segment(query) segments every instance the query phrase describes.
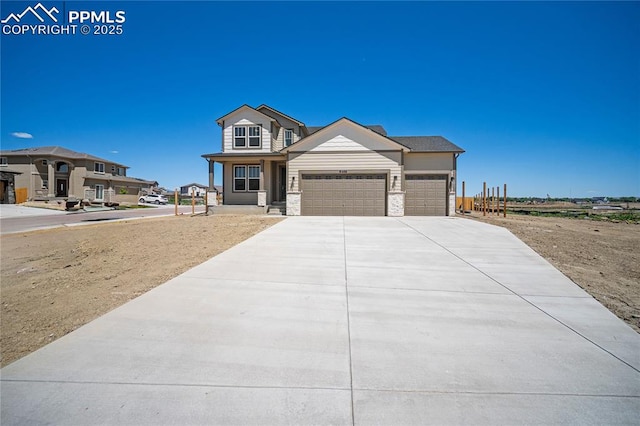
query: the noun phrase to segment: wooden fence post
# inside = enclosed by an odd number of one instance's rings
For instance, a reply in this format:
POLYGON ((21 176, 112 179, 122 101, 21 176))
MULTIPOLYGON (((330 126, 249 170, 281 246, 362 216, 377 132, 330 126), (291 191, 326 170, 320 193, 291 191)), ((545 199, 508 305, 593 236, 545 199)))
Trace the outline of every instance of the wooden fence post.
POLYGON ((174 193, 175 214, 175 216, 178 216, 178 211, 179 197, 177 187, 174 193))
POLYGON ((483 216, 486 216, 487 206, 487 186, 486 182, 483 182, 483 193, 482 198, 483 212, 483 216))
POLYGON ((195 213, 195 191, 192 190, 192 194, 191 192, 192 198, 192 215, 196 214, 195 213))
POLYGON ((465 195, 465 181, 463 181, 462 184, 462 207, 461 212, 463 216, 465 213, 465 200, 466 202, 465 195))
POLYGON ((497 208, 496 211, 496 216, 499 216, 500 204, 500 188, 498 185, 496 188, 496 204, 497 208))
POLYGON ((504 187, 504 218, 508 217, 507 216, 507 185, 505 182, 504 187))

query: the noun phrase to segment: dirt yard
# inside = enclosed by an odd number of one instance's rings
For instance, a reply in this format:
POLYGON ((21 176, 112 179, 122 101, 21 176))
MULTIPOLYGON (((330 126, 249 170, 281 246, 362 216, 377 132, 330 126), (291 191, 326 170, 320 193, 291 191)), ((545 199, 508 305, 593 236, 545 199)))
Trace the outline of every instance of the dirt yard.
POLYGON ((640 333, 640 225, 622 222, 617 223, 584 219, 527 216, 523 215, 510 215, 506 218, 491 216, 484 218, 481 214, 473 213, 474 219, 505 227, 527 244, 634 329, 640 333))
POLYGON ((20 358, 195 266, 283 219, 254 216, 180 216, 175 217, 129 221, 7 235, 0 237, 0 289, 1 293, 0 342, 0 365, 4 366, 20 358))

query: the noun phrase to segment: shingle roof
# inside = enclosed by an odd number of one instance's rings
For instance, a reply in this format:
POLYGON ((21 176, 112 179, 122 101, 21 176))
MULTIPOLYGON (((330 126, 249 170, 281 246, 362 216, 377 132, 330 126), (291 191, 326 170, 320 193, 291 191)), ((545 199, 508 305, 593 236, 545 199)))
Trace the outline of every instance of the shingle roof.
MULTIPOLYGON (((363 125, 363 126, 380 134, 384 136, 388 136, 386 131, 382 125, 376 125, 378 124, 374 125, 363 125)), ((327 126, 307 126, 307 129, 310 135, 322 129, 327 126)))
POLYGON ((465 151, 442 136, 387 136, 391 139, 411 149, 411 152, 453 152, 462 153, 465 151))
POLYGON ((52 156, 70 159, 85 159, 102 162, 107 162, 127 167, 119 163, 109 160, 107 160, 84 153, 74 151, 58 146, 44 146, 42 147, 36 147, 12 150, 6 150, 0 151, 2 156, 22 156, 20 155, 36 156, 40 155, 47 156, 52 156))
POLYGON ((197 183, 190 183, 186 185, 182 185, 181 188, 186 187, 191 187, 195 186, 201 188, 208 188, 208 185, 205 185, 197 183))

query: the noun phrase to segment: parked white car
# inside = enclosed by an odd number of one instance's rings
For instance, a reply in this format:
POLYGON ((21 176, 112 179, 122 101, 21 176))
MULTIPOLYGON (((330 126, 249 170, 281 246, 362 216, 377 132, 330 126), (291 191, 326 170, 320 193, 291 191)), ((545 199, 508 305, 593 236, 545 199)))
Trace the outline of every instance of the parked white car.
POLYGON ((149 194, 143 196, 139 198, 139 202, 142 203, 162 204, 166 204, 168 203, 168 199, 161 195, 153 194, 149 194))

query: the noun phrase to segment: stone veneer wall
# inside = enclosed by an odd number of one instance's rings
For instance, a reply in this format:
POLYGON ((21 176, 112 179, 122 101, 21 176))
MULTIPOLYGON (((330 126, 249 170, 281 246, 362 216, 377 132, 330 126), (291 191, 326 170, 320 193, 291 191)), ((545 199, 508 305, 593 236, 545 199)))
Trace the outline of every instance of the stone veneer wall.
POLYGON ((301 192, 287 192, 286 203, 286 216, 301 216, 301 192))
POLYGON ((455 216, 456 214, 456 196, 455 192, 449 194, 448 213, 449 216, 455 216))
POLYGON ((257 206, 262 207, 266 206, 267 204, 267 191, 265 190, 259 190, 257 194, 257 206))
POLYGON ((388 208, 388 216, 395 217, 404 216, 404 210, 405 192, 401 191, 393 192, 390 191, 388 194, 388 198, 387 202, 388 208))

